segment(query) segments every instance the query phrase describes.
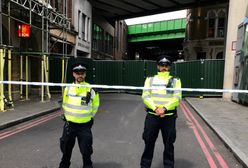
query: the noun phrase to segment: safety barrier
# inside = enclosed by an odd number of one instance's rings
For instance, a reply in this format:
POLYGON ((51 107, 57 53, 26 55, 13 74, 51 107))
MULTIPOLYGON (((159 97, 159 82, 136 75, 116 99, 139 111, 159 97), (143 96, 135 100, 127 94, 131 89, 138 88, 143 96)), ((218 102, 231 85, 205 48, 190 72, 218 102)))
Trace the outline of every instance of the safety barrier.
POLYGON ((247 94, 248 92, 248 90, 242 90, 224 89, 213 89, 195 88, 167 88, 159 86, 153 87, 145 87, 131 86, 113 85, 98 85, 94 84, 86 85, 77 84, 59 83, 53 83, 35 82, 29 82, 11 81, 0 81, 0 84, 4 84, 21 85, 43 86, 54 86, 67 87, 71 86, 76 87, 80 87, 104 89, 113 89, 136 90, 145 90, 143 89, 150 90, 154 90, 159 89, 171 91, 177 91, 196 92, 207 92, 226 93, 243 93, 247 94))
MULTIPOLYGON (((191 61, 179 62, 175 63, 173 67, 172 66, 172 71, 174 75, 180 77, 180 78, 182 82, 182 86, 186 88, 202 88, 217 89, 221 89, 223 88, 224 66, 224 61, 223 59, 211 60, 199 60, 191 61)), ((184 97, 185 96, 219 96, 223 95, 221 93, 213 92, 199 93, 201 92, 183 92, 184 97)))
MULTIPOLYGON (((146 77, 155 75, 157 72, 156 61, 142 60, 138 61, 136 60, 130 61, 124 60, 116 61, 94 60, 87 58, 62 57, 60 56, 55 57, 50 55, 50 56, 43 54, 34 55, 30 54, 19 55, 17 54, 11 57, 7 58, 8 54, 11 56, 13 53, 5 49, 0 49, 0 81, 19 81, 24 83, 14 83, 19 85, 20 99, 27 100, 31 92, 30 88, 37 88, 41 97, 41 101, 49 100, 51 96, 50 92, 57 92, 61 93, 64 85, 48 85, 49 82, 62 84, 65 83, 71 83, 73 79, 70 66, 76 62, 83 62, 87 67, 87 75, 86 79, 89 83, 106 86, 131 86, 129 87, 119 87, 115 88, 109 87, 100 88, 98 89, 110 90, 117 89, 130 92, 141 93, 142 89, 132 89, 133 87, 137 88, 143 86, 146 77), (11 61, 14 56, 18 56, 20 69, 19 77, 11 78, 11 61), (32 78, 32 70, 34 67, 38 69, 38 77, 32 78), (7 67, 9 68, 8 72, 9 76, 4 78, 4 73, 7 67), (29 85, 38 80, 40 85, 29 85), (32 67, 29 63, 33 61, 32 67), (10 64, 8 67, 4 64, 10 64)), ((224 60, 199 60, 195 61, 175 63, 172 67, 172 74, 181 78, 183 88, 189 88, 189 90, 182 90, 184 96, 199 96, 216 95, 221 96, 223 91, 222 88, 223 84, 224 60), (201 89, 203 88, 208 89, 220 89, 220 90, 211 92, 208 90, 195 91, 196 88, 201 89)), ((0 111, 3 111, 5 105, 4 100, 8 99, 8 102, 11 102, 13 98, 11 97, 13 88, 12 87, 13 83, 4 83, 8 87, 4 87, 3 82, 0 82, 0 111)))

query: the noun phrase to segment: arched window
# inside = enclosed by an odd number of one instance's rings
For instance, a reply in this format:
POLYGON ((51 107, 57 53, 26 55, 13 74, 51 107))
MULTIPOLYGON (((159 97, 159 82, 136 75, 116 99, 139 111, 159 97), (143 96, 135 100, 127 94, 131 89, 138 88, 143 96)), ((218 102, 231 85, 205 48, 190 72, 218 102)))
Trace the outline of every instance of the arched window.
POLYGON ((225 22, 226 18, 225 20, 226 16, 225 11, 221 10, 221 12, 220 10, 218 14, 217 29, 217 37, 224 37, 225 27, 225 22))
POLYGON ((216 23, 215 25, 216 15, 216 13, 212 10, 210 11, 209 11, 207 16, 208 22, 208 24, 207 37, 214 38, 215 36, 215 31, 216 25, 215 27, 216 23))
POLYGON ((216 59, 223 59, 223 52, 222 51, 218 53, 217 52, 216 59))

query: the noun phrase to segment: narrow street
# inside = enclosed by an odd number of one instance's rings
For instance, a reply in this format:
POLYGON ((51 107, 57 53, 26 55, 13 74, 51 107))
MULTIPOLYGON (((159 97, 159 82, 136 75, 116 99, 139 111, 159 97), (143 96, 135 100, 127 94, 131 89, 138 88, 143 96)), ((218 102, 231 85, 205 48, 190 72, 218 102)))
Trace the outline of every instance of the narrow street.
MULTIPOLYGON (((118 94, 101 94, 101 104, 100 109, 95 119, 93 128, 94 144, 94 152, 93 154, 94 168, 138 168, 140 159, 144 145, 142 137, 145 115, 143 104, 140 95, 118 94)), ((24 123, 0 132, 0 160, 2 168, 54 168, 58 167, 61 155, 59 147, 59 139, 62 133, 63 122, 59 117, 61 112, 57 112, 35 120, 28 123, 24 123)), ((183 100, 178 111, 179 116, 177 122, 177 140, 175 144, 175 150, 176 168, 210 168, 221 167, 240 168, 242 167, 214 133, 208 127, 183 100)), ((159 135, 156 146, 152 168, 162 168, 162 157, 163 147, 161 135, 159 135)), ((82 164, 81 155, 76 144, 73 151, 71 168, 81 168, 82 164)))

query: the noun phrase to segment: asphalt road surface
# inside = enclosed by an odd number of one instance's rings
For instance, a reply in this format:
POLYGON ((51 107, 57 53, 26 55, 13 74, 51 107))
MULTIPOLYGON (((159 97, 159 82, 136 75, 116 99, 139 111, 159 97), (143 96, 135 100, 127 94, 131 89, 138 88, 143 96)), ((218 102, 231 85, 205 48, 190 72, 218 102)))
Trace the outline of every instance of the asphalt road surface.
MULTIPOLYGON (((101 94, 101 106, 95 118, 93 129, 93 145, 94 151, 93 156, 94 168, 139 168, 140 159, 144 146, 142 135, 144 124, 145 114, 144 107, 140 95, 118 94, 101 94)), ((21 124, 0 132, 0 168, 57 168, 61 157, 61 153, 59 147, 59 139, 62 133, 63 123, 59 116, 60 111, 29 122, 21 124)), ((177 122, 177 139, 175 145, 175 168, 228 168, 241 168, 241 166, 230 152, 217 137, 183 100, 178 110, 179 116, 177 122)), ((160 134, 157 141, 153 159, 152 168, 163 168, 162 160, 163 146, 162 139, 160 134)), ((73 151, 71 168, 82 168, 82 163, 81 154, 80 154, 77 143, 76 144, 73 151)))

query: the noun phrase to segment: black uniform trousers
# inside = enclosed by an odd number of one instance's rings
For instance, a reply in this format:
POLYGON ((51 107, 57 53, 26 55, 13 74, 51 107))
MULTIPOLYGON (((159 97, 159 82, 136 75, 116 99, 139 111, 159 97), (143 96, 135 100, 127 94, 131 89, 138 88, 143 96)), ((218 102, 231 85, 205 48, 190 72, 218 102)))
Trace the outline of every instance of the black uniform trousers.
POLYGON ((176 115, 170 116, 166 116, 162 118, 159 118, 161 117, 150 114, 148 112, 145 121, 145 123, 143 135, 143 139, 145 143, 145 147, 141 160, 140 164, 141 168, 150 168, 152 163, 153 156, 155 144, 157 138, 159 133, 159 130, 161 130, 164 145, 163 160, 164 168, 174 168, 174 143, 176 139, 176 115))
POLYGON ((78 143, 83 160, 83 164, 84 164, 83 168, 92 168, 92 165, 91 156, 93 152, 92 146, 93 140, 92 135, 91 128, 93 124, 93 118, 92 120, 86 123, 79 123, 81 124, 69 122, 66 121, 64 127, 62 136, 60 139, 60 147, 63 155, 60 163, 59 168, 69 168, 70 164, 71 156, 73 148, 74 147, 76 138, 77 138, 78 143))

